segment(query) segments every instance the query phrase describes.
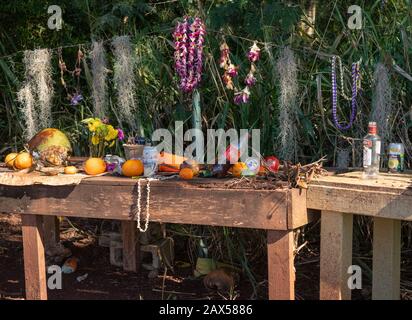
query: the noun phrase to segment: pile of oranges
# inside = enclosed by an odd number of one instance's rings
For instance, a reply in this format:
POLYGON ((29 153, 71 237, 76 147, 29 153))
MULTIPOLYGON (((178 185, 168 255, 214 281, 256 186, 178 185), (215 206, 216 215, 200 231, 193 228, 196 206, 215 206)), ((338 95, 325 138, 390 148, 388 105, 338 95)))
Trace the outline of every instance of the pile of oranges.
POLYGON ((6 156, 4 161, 5 161, 6 166, 10 169, 21 170, 31 168, 33 165, 33 159, 30 153, 26 152, 21 152, 19 153, 11 153, 6 156))

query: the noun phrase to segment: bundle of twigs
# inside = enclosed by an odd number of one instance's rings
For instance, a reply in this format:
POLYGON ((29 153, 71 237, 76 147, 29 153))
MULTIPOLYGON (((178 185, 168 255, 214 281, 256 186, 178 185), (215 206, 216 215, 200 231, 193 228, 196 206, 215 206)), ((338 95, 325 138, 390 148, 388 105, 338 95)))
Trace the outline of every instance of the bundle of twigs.
POLYGON ((311 181, 318 176, 324 175, 327 171, 323 167, 323 162, 327 159, 324 157, 312 163, 304 165, 299 164, 293 164, 289 161, 284 161, 278 172, 274 173, 269 171, 266 176, 258 176, 251 178, 243 177, 239 179, 231 179, 223 183, 209 183, 199 186, 205 188, 216 188, 239 189, 270 190, 286 188, 299 188, 306 189, 311 181))
POLYGON ((323 163, 326 159, 326 157, 322 157, 322 158, 310 164, 302 165, 300 163, 293 165, 290 161, 285 161, 282 166, 278 173, 272 174, 278 178, 278 180, 287 181, 290 187, 297 188, 295 187, 306 189, 314 177, 325 174, 327 171, 323 167, 323 163))

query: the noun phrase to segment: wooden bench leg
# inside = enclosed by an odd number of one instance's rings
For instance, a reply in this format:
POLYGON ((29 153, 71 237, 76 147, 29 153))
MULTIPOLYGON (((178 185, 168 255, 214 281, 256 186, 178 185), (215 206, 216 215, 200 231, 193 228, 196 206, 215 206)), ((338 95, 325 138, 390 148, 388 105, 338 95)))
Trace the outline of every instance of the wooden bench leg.
POLYGON ((381 218, 374 218, 373 245, 373 272, 372 295, 372 300, 400 300, 400 274, 401 252, 401 221, 381 218))
POLYGON ((44 239, 44 243, 46 250, 47 250, 54 247, 59 243, 60 239, 60 223, 57 217, 55 216, 43 216, 44 239))
POLYGON ((126 271, 138 272, 140 267, 140 246, 137 227, 135 221, 122 221, 122 229, 123 251, 123 269, 126 271))
POLYGON ((25 279, 26 299, 31 300, 47 300, 46 274, 45 257, 43 239, 43 221, 42 216, 36 215, 22 215, 22 229, 23 241, 24 263, 25 279))
POLYGON ((347 300, 351 299, 351 291, 347 282, 349 276, 347 272, 349 267, 352 263, 352 240, 353 218, 352 214, 327 211, 322 211, 321 220, 321 234, 320 279, 320 300, 347 300))
POLYGON ((270 230, 267 234, 268 258, 268 271, 269 293, 269 300, 294 300, 295 296, 295 281, 294 258, 294 245, 293 230, 281 231, 274 231, 270 230))

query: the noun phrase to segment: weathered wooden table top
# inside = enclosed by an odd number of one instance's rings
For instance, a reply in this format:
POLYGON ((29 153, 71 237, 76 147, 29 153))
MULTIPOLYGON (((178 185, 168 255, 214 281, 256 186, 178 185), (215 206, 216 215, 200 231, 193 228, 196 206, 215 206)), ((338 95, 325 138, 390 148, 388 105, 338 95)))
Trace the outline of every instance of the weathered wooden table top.
POLYGON ((381 173, 377 179, 362 179, 362 172, 357 171, 340 174, 336 174, 320 177, 311 182, 307 194, 307 204, 308 208, 327 211, 335 211, 374 216, 393 219, 412 220, 412 172, 391 174, 389 173, 381 173))
MULTIPOLYGON (((288 230, 296 228, 307 223, 310 218, 306 211, 306 194, 296 189, 261 190, 247 189, 229 189, 224 187, 225 179, 200 178, 189 181, 174 179, 150 182, 150 221, 170 223, 195 224, 253 228, 273 230, 288 230), (210 189, 206 185, 213 185, 210 189)), ((105 176, 86 178, 79 185, 59 186, 36 185, 19 187, 0 185, 0 212, 47 215, 70 216, 107 219, 130 220, 136 219, 138 192, 137 180, 123 177, 105 176)), ((141 212, 142 220, 146 215, 147 182, 143 181, 141 185, 141 212)))

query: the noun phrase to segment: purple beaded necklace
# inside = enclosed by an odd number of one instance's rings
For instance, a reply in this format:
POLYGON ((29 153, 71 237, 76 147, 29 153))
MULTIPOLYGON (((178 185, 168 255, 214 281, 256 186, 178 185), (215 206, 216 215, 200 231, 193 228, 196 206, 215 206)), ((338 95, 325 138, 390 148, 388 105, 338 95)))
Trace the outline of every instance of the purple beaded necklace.
MULTIPOLYGON (((357 103, 358 87, 358 83, 360 79, 360 63, 358 62, 352 64, 352 88, 351 109, 351 113, 350 117, 349 122, 345 125, 340 124, 337 113, 337 106, 338 94, 336 76, 336 61, 337 57, 333 55, 332 60, 332 107, 333 121, 335 125, 338 129, 343 131, 347 130, 351 128, 356 117, 357 111, 357 103)), ((343 90, 343 88, 340 89, 343 90)))

